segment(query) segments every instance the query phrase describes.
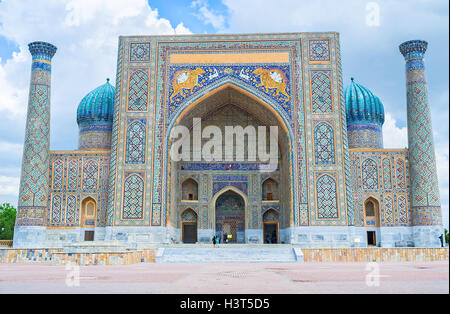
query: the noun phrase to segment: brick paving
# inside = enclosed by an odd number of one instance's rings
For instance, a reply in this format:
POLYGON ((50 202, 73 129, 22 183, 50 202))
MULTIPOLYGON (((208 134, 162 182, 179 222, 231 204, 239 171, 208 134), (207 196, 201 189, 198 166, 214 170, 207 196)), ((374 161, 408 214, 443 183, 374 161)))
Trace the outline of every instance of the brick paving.
POLYGON ((379 278, 379 285, 374 286, 366 283, 366 277, 369 272, 367 263, 232 263, 222 264, 218 263, 204 264, 140 264, 121 266, 90 266, 80 267, 80 285, 72 288, 66 284, 66 279, 73 270, 62 266, 53 266, 45 264, 0 264, 0 293, 157 293, 194 294, 217 293, 231 294, 252 293, 268 293, 272 294, 285 293, 434 293, 449 294, 449 262, 434 262, 414 263, 400 262, 379 264, 379 275, 371 278, 379 278))

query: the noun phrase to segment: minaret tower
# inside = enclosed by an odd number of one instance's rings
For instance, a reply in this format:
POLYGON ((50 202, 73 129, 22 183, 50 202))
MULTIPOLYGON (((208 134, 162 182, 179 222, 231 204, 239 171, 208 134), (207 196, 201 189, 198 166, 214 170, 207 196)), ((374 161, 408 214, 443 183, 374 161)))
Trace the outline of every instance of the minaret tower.
POLYGON ((50 135, 50 101, 51 79, 51 60, 56 51, 56 47, 48 43, 42 42, 34 42, 29 44, 29 49, 32 56, 32 66, 25 136, 21 178, 14 241, 14 247, 41 247, 45 240, 45 221, 48 208, 49 188, 49 157, 50 135))
POLYGON ((442 234, 442 217, 439 192, 432 127, 424 60, 424 56, 428 43, 419 39, 402 43, 399 48, 406 61, 407 114, 408 128, 409 163, 410 189, 410 198, 411 220, 413 228, 415 246, 422 247, 440 246, 440 241, 438 237, 442 234))

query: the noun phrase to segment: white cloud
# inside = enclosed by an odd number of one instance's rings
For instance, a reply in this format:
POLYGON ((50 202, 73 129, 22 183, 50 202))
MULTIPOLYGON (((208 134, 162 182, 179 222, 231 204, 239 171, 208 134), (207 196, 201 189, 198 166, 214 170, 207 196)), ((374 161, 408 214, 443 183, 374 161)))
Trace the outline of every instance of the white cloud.
POLYGON ((393 118, 391 113, 387 112, 385 116, 385 122, 383 126, 383 143, 385 148, 406 148, 408 145, 407 127, 399 128, 396 123, 396 120, 393 118))
POLYGON ((3 156, 6 154, 16 157, 17 156, 21 156, 23 149, 23 145, 21 144, 8 142, 0 140, 0 155, 3 156))
MULTIPOLYGON (((0 196, 17 196, 19 191, 20 178, 19 177, 15 177, 1 176, 0 174, 0 196)), ((1 203, 4 201, 2 200, 0 202, 1 203)))
POLYGON ((447 144, 443 144, 436 147, 436 162, 440 191, 441 202, 443 217, 444 224, 448 229, 449 225, 449 146, 447 140, 447 144))
POLYGON ((14 54, 5 62, 0 62, 0 130, 7 130, 7 134, 2 133, 0 144, 0 160, 2 168, 0 168, 0 203, 4 200, 16 200, 19 185, 21 154, 23 142, 31 65, 31 56, 26 45, 33 41, 46 41, 56 45, 58 49, 52 63, 51 137, 52 149, 75 149, 77 142, 76 108, 81 99, 91 90, 102 84, 110 77, 113 84, 115 79, 118 38, 121 35, 152 35, 187 34, 191 31, 181 23, 173 27, 169 20, 159 17, 157 9, 150 8, 146 0, 40 0, 38 4, 33 0, 1 0, 0 5, 0 35, 19 45, 19 52, 14 54))
POLYGON ((198 8, 198 13, 195 15, 206 25, 210 25, 215 29, 220 32, 221 31, 225 28, 225 17, 222 15, 210 9, 207 0, 196 0, 191 3, 191 7, 194 8, 198 8))

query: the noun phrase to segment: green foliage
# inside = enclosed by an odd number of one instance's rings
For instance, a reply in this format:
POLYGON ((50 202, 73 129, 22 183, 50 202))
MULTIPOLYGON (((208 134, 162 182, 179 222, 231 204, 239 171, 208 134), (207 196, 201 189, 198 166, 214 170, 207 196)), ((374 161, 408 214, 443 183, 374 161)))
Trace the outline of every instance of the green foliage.
POLYGON ((444 231, 445 235, 445 243, 447 243, 448 245, 449 241, 449 230, 445 229, 444 231))
POLYGON ((3 203, 5 204, 0 205, 0 240, 13 240, 14 230, 16 215, 16 210, 13 206, 8 203, 3 203))

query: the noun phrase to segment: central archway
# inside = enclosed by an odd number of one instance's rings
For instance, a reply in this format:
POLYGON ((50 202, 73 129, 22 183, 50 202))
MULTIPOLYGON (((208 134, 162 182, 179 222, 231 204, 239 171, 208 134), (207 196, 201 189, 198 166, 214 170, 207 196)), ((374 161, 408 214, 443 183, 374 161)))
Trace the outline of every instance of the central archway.
MULTIPOLYGON (((227 83, 217 88, 209 91, 205 94, 199 95, 197 99, 181 105, 182 109, 173 117, 168 125, 166 136, 167 148, 165 174, 167 187, 163 193, 167 193, 165 199, 167 211, 167 222, 169 227, 178 227, 177 223, 180 212, 187 206, 193 206, 199 215, 199 242, 209 242, 214 235, 216 230, 215 211, 217 196, 224 192, 217 192, 227 186, 236 187, 236 193, 241 194, 245 202, 245 229, 243 242, 263 243, 263 230, 262 217, 263 207, 274 206, 279 209, 279 221, 280 233, 294 225, 296 200, 296 175, 297 171, 295 143, 291 125, 278 110, 276 105, 257 97, 248 90, 232 83, 227 83), (278 126, 278 168, 267 171, 259 166, 265 163, 261 161, 203 161, 199 162, 193 159, 194 144, 193 131, 193 118, 201 118, 201 129, 211 126, 217 126, 225 134, 224 129, 227 125, 234 126, 238 125, 242 127, 253 126, 257 131, 259 126, 265 126, 267 131, 272 126, 278 126), (173 142, 168 135, 173 127, 180 125, 190 130, 191 161, 174 161, 169 158, 169 148, 173 142), (183 183, 188 178, 194 178, 198 184, 198 199, 182 199, 180 191, 183 183), (262 184, 268 177, 275 178, 279 191, 279 195, 273 195, 267 199, 262 199, 262 184)), ((269 143, 269 133, 265 143, 269 143)), ((201 139, 203 144, 209 139, 201 139)))

